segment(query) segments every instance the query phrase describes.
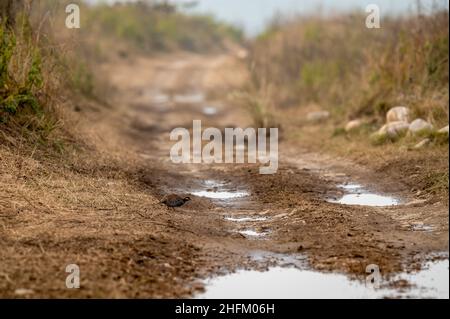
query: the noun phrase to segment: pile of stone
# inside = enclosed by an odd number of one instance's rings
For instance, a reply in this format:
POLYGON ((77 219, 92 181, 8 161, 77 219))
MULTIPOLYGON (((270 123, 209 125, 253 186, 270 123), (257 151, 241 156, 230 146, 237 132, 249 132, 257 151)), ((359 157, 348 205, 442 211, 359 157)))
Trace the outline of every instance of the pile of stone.
MULTIPOLYGON (((402 106, 398 106, 389 110, 386 115, 386 124, 382 126, 379 130, 372 135, 372 139, 377 140, 388 140, 395 141, 403 137, 408 134, 415 136, 431 136, 436 130, 432 124, 423 119, 419 118, 415 119, 411 122, 411 113, 408 107, 402 106)), ((427 138, 417 144, 414 148, 421 148, 428 144, 431 140, 427 138)), ((448 126, 447 126, 437 131, 440 134, 448 134, 448 126)))

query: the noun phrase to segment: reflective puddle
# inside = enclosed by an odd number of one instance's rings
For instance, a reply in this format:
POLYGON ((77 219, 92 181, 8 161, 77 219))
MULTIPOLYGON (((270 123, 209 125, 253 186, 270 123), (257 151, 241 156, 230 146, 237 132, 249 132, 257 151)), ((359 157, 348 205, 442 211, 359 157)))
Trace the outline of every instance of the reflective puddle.
POLYGON ((362 193, 360 194, 347 194, 337 200, 331 200, 330 202, 346 205, 353 205, 374 206, 389 206, 398 205, 398 200, 388 196, 379 195, 375 194, 367 193, 362 193))
POLYGON ((414 231, 431 232, 435 230, 435 227, 433 226, 421 223, 417 223, 412 225, 411 226, 411 230, 414 231))
POLYGON ((347 205, 375 206, 380 206, 378 207, 387 206, 392 206, 400 204, 398 200, 390 196, 381 195, 368 192, 364 190, 362 186, 358 184, 343 184, 338 186, 350 193, 344 195, 339 199, 328 199, 329 202, 347 205))
POLYGON ((235 222, 250 222, 265 221, 269 218, 265 217, 225 217, 224 219, 228 221, 235 222))
POLYGON ((202 93, 191 93, 189 94, 178 94, 174 95, 173 100, 175 103, 184 104, 197 104, 201 103, 205 101, 205 95, 202 93))
POLYGON ((205 281, 206 291, 195 297, 211 299, 215 298, 222 299, 261 299, 265 298, 282 299, 292 299, 311 298, 326 299, 335 298, 339 299, 370 298, 449 298, 449 259, 425 265, 424 270, 415 273, 398 275, 388 281, 382 282, 381 287, 387 287, 391 283, 400 280, 405 280, 409 283, 408 288, 399 289, 391 288, 385 288, 375 289, 358 280, 351 280, 343 274, 323 273, 295 268, 273 267, 266 272, 243 270, 227 275, 210 279, 205 281))
POLYGON ((204 180, 203 183, 206 187, 221 187, 225 185, 225 182, 213 180, 204 180))
POLYGON ((213 115, 217 114, 217 109, 214 107, 204 107, 202 111, 203 113, 203 114, 212 116, 213 115))
POLYGON ((416 298, 432 298, 449 299, 449 259, 436 262, 430 262, 426 264, 423 270, 405 275, 399 275, 394 278, 394 280, 407 280, 412 286, 410 291, 407 290, 402 292, 404 297, 405 296, 416 298))
POLYGON ((231 205, 233 199, 239 199, 250 195, 249 192, 242 188, 237 190, 230 188, 226 186, 227 182, 218 180, 205 180, 201 182, 203 187, 194 191, 190 193, 195 196, 207 198, 215 200, 226 201, 228 200, 231 205))
POLYGON ((241 198, 249 195, 249 193, 244 191, 237 192, 223 191, 195 191, 197 192, 192 192, 193 195, 200 197, 204 197, 214 199, 224 200, 237 198, 241 198))
POLYGON ((237 231, 241 234, 245 236, 254 237, 263 237, 267 235, 269 233, 263 232, 258 232, 254 230, 248 229, 239 231, 237 231))

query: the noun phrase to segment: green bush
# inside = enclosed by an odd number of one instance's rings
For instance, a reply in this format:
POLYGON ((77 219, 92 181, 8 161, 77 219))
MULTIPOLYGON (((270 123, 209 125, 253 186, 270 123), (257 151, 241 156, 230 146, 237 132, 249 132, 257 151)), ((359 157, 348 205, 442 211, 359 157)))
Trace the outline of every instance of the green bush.
POLYGON ((21 45, 17 46, 17 35, 3 24, 0 27, 0 116, 3 123, 7 121, 8 117, 20 112, 23 109, 28 107, 37 112, 41 111, 40 104, 36 96, 36 92, 42 87, 43 81, 41 66, 41 58, 39 49, 33 46, 30 41, 23 41, 24 34, 20 35, 22 38, 20 39, 21 45), (24 78, 19 77, 20 74, 25 74, 24 78))
POLYGON ((112 5, 101 4, 83 8, 84 16, 82 32, 89 34, 97 32, 100 37, 108 37, 122 40, 136 48, 148 52, 174 50, 179 49, 198 52, 224 48, 224 39, 240 41, 243 33, 237 28, 218 22, 209 16, 201 15, 188 15, 178 12, 175 7, 158 5, 149 3, 138 2, 112 5))

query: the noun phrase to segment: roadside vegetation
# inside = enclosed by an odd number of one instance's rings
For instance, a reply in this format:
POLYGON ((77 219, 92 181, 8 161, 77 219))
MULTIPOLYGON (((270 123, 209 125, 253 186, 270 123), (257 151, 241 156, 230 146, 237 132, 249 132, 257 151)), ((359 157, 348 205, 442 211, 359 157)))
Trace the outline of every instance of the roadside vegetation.
MULTIPOLYGON (((424 138, 428 138, 425 149, 432 149, 432 156, 443 157, 448 150, 448 134, 439 134, 438 129, 448 125, 449 95, 448 80, 449 11, 436 8, 421 8, 414 14, 403 17, 383 17, 381 29, 366 29, 365 15, 358 13, 335 16, 314 16, 275 20, 268 29, 250 44, 249 70, 251 78, 246 91, 233 94, 234 101, 249 109, 256 127, 278 126, 283 129, 283 136, 289 135, 307 141, 308 112, 314 111, 329 115, 311 136, 324 135, 322 147, 352 156, 361 153, 371 155, 366 150, 388 154, 403 148, 410 150, 424 138), (408 107, 411 119, 422 118, 436 129, 416 136, 407 135, 400 139, 375 134, 385 123, 387 110, 399 105, 408 107), (346 125, 353 120, 357 121, 356 129, 347 130, 346 125)), ((38 148, 61 151, 76 140, 78 133, 73 131, 70 122, 73 112, 108 107, 108 97, 112 91, 107 80, 97 78, 99 67, 103 62, 114 60, 121 61, 131 56, 184 51, 217 53, 243 41, 241 30, 216 21, 212 17, 182 14, 176 7, 160 1, 137 2, 110 6, 105 4, 89 5, 81 2, 81 29, 69 29, 65 28, 65 7, 70 1, 41 0, 37 1, 7 1, 1 4, 2 18, 0 26, 0 138, 5 145, 13 146, 18 143, 38 148)), ((448 165, 440 175, 426 174, 435 180, 428 183, 431 189, 448 189, 448 165)))
POLYGON ((271 90, 271 97, 279 107, 301 107, 315 102, 341 119, 369 116, 382 120, 389 109, 397 105, 409 105, 417 115, 425 117, 439 125, 447 124, 448 108, 448 47, 449 43, 448 22, 448 11, 438 11, 428 15, 421 15, 405 18, 384 18, 381 29, 367 29, 364 24, 365 16, 360 14, 352 14, 335 17, 315 17, 301 18, 286 22, 277 22, 258 38, 253 47, 251 65, 254 86, 257 90, 275 88, 271 90))
POLYGON ((16 138, 34 147, 41 145, 47 146, 51 144, 61 150, 64 146, 64 140, 69 138, 71 128, 67 121, 62 120, 63 114, 75 110, 80 111, 86 105, 96 104, 100 106, 108 105, 108 96, 110 89, 107 81, 98 79, 96 75, 99 63, 116 58, 124 58, 132 54, 154 54, 181 51, 206 52, 225 50, 233 43, 242 40, 242 35, 239 29, 218 22, 209 16, 189 16, 182 13, 174 6, 155 1, 110 5, 103 4, 89 5, 79 1, 81 16, 81 29, 66 29, 65 22, 67 15, 65 8, 71 1, 42 0, 38 1, 7 1, 3 2, 1 8, 2 16, 0 26, 0 138, 12 145, 16 138))
POLYGON ((64 87, 60 72, 55 72, 58 66, 54 54, 43 41, 39 40, 39 34, 34 31, 29 19, 29 14, 25 6, 20 11, 14 12, 14 19, 3 15, 0 24, 0 138, 3 144, 12 146, 25 145, 36 147, 41 146, 53 148, 58 148, 62 145, 58 137, 54 134, 58 127, 57 103, 59 99, 58 95, 64 94, 64 87))
POLYGON ((426 190, 448 193, 448 133, 437 132, 448 125, 449 107, 449 12, 438 5, 432 8, 420 6, 416 12, 404 17, 382 17, 381 29, 369 29, 364 26, 366 17, 362 12, 335 16, 315 16, 291 18, 277 18, 268 29, 255 40, 251 47, 249 66, 252 80, 241 102, 252 110, 256 123, 272 122, 285 130, 290 137, 312 148, 329 151, 364 162, 401 170, 397 165, 391 165, 390 160, 402 156, 405 167, 417 166, 428 160, 431 164, 423 169, 416 180, 426 190), (421 118, 434 128, 422 134, 396 133, 394 137, 384 134, 377 134, 386 122, 386 113, 395 106, 405 106, 410 112, 410 121, 421 118), (267 120, 261 119, 263 113, 267 120))
MULTIPOLYGON (((185 285, 196 272, 197 266, 175 275, 160 275, 161 252, 169 253, 167 263, 175 265, 170 256, 177 256, 182 270, 187 266, 179 257, 189 261, 197 258, 199 249, 183 237, 174 241, 166 229, 174 226, 165 219, 166 210, 159 205, 159 196, 154 193, 156 188, 145 185, 142 180, 149 163, 129 151, 130 144, 122 146, 129 136, 120 129, 128 126, 126 108, 117 97, 112 104, 109 99, 124 91, 123 87, 113 90, 103 69, 109 66, 131 65, 140 58, 150 60, 149 55, 163 55, 168 52, 180 54, 181 50, 215 52, 225 48, 234 37, 233 31, 207 17, 187 17, 171 8, 158 8, 151 5, 135 4, 114 7, 81 5, 81 29, 67 29, 65 6, 70 1, 0 0, 0 257, 0 296, 16 298, 52 296, 85 297, 164 297, 189 295, 185 285), (90 282, 86 289, 68 290, 59 277, 70 258, 76 258, 90 282), (130 272, 129 258, 140 253, 141 249, 156 255, 155 265, 139 265, 130 272), (131 281, 118 281, 112 278, 129 272, 131 281), (110 254, 119 246, 119 255, 110 254), (73 257, 87 251, 83 258, 73 257), (110 212, 122 220, 119 224, 110 212), (142 217, 154 224, 142 223, 142 217), (101 273, 110 273, 106 279, 101 273)), ((125 75, 130 78, 134 72, 125 75)))
MULTIPOLYGON (((135 190, 143 186, 136 180, 139 167, 122 153, 116 152, 115 137, 106 138, 101 126, 102 120, 115 113, 118 107, 110 103, 110 98, 115 92, 107 78, 101 76, 103 63, 130 63, 132 57, 201 50, 215 52, 226 49, 241 37, 240 31, 217 22, 210 17, 200 16, 185 16, 174 7, 157 5, 153 2, 108 6, 102 4, 89 6, 80 1, 81 17, 81 29, 66 29, 66 5, 74 1, 36 0, 6 0, 0 2, 0 192, 0 211, 13 211, 18 207, 31 207, 31 211, 42 205, 35 202, 39 200, 56 211, 62 211, 72 206, 70 196, 53 198, 54 187, 64 187, 69 194, 82 189, 91 189, 86 193, 95 194, 102 186, 105 194, 105 202, 113 202, 124 194, 133 193, 151 200, 147 192, 139 193, 135 190), (114 194, 104 182, 92 188, 100 180, 113 179, 124 188, 114 194), (105 140, 110 141, 113 146, 106 145, 105 140), (56 179, 63 184, 56 186, 56 179)), ((76 200, 83 200, 83 194, 76 200)))
POLYGON ((203 52, 215 52, 226 49, 234 43, 242 41, 243 35, 241 30, 230 25, 222 23, 207 15, 188 15, 184 13, 176 6, 163 1, 144 1, 117 3, 113 5, 100 2, 94 5, 79 1, 80 13, 80 28, 74 32, 65 28, 64 22, 66 18, 65 7, 74 1, 45 0, 35 2, 37 16, 41 17, 48 15, 54 30, 57 30, 58 40, 70 40, 73 45, 81 46, 84 53, 89 55, 90 59, 104 59, 110 57, 112 53, 116 53, 123 57, 133 54, 154 54, 178 51, 203 52))
POLYGON ((362 14, 279 20, 244 49, 241 32, 208 16, 186 15, 165 1, 143 1, 111 6, 67 0, 0 0, 0 261, 0 296, 15 298, 65 297, 70 298, 176 298, 197 295, 203 288, 197 279, 242 267, 264 266, 258 261, 249 263, 248 253, 258 247, 270 253, 267 263, 273 264, 272 252, 310 256, 311 266, 320 271, 344 270, 365 278, 365 262, 379 264, 383 271, 413 270, 422 260, 417 252, 429 253, 445 247, 448 229, 448 139, 435 130, 396 139, 380 139, 375 144, 370 137, 386 122, 386 113, 392 106, 405 105, 411 110, 411 118, 421 117, 438 128, 448 124, 448 12, 440 11, 397 19, 383 19, 381 30, 366 30, 362 14), (261 176, 252 164, 241 166, 206 165, 201 168, 180 169, 168 160, 168 129, 191 126, 191 119, 201 115, 208 126, 221 128, 247 125, 248 119, 238 106, 248 109, 256 127, 282 127, 280 149, 283 161, 277 174, 261 176), (327 158, 331 154, 336 165, 342 159, 349 178, 358 177, 359 169, 352 172, 354 161, 367 168, 367 183, 394 188, 393 193, 408 204, 395 207, 352 207, 325 202, 326 197, 337 195, 335 185, 345 173, 328 174, 327 158), (255 230, 269 236, 260 242, 243 234, 240 225, 224 227, 223 215, 231 213, 228 202, 195 196, 197 187, 211 193, 242 188, 249 196, 232 210, 236 216, 265 216, 263 224, 254 224, 255 230), (192 193, 192 201, 178 211, 165 207, 160 199, 169 192, 192 193), (77 2, 81 9, 81 29, 66 29, 66 4, 77 2), (67 289, 65 278, 68 262, 81 266, 81 289, 67 289), (299 158, 307 149, 319 159, 305 166, 299 158), (432 232, 408 232, 417 224, 434 226, 432 232), (361 120, 362 125, 350 131, 346 128, 349 120, 361 120), (430 139, 423 149, 413 147, 424 138, 430 139))
POLYGON ((105 4, 92 7, 84 7, 83 31, 96 38, 100 35, 105 38, 120 40, 128 45, 147 53, 182 50, 205 53, 209 51, 225 49, 228 41, 240 41, 243 37, 239 29, 215 21, 212 17, 199 15, 191 16, 178 12, 176 7, 168 4, 156 2, 150 3, 139 2, 135 4, 118 4, 111 6, 105 4))

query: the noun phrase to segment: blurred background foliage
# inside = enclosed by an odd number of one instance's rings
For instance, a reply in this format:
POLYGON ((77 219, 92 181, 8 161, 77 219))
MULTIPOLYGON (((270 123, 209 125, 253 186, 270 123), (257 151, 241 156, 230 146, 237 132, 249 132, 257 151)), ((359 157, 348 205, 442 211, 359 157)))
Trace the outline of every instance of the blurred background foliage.
POLYGON ((364 27, 366 15, 358 13, 324 17, 320 15, 290 19, 277 18, 267 30, 256 39, 251 48, 250 68, 252 73, 253 84, 256 91, 270 91, 270 98, 273 104, 280 108, 287 107, 299 107, 311 104, 317 104, 333 113, 335 119, 356 118, 364 116, 376 116, 381 122, 388 108, 398 105, 409 105, 418 116, 422 116, 439 125, 448 124, 448 96, 449 19, 448 10, 436 10, 428 14, 419 13, 410 16, 393 18, 383 17, 381 29, 368 29, 364 27))

